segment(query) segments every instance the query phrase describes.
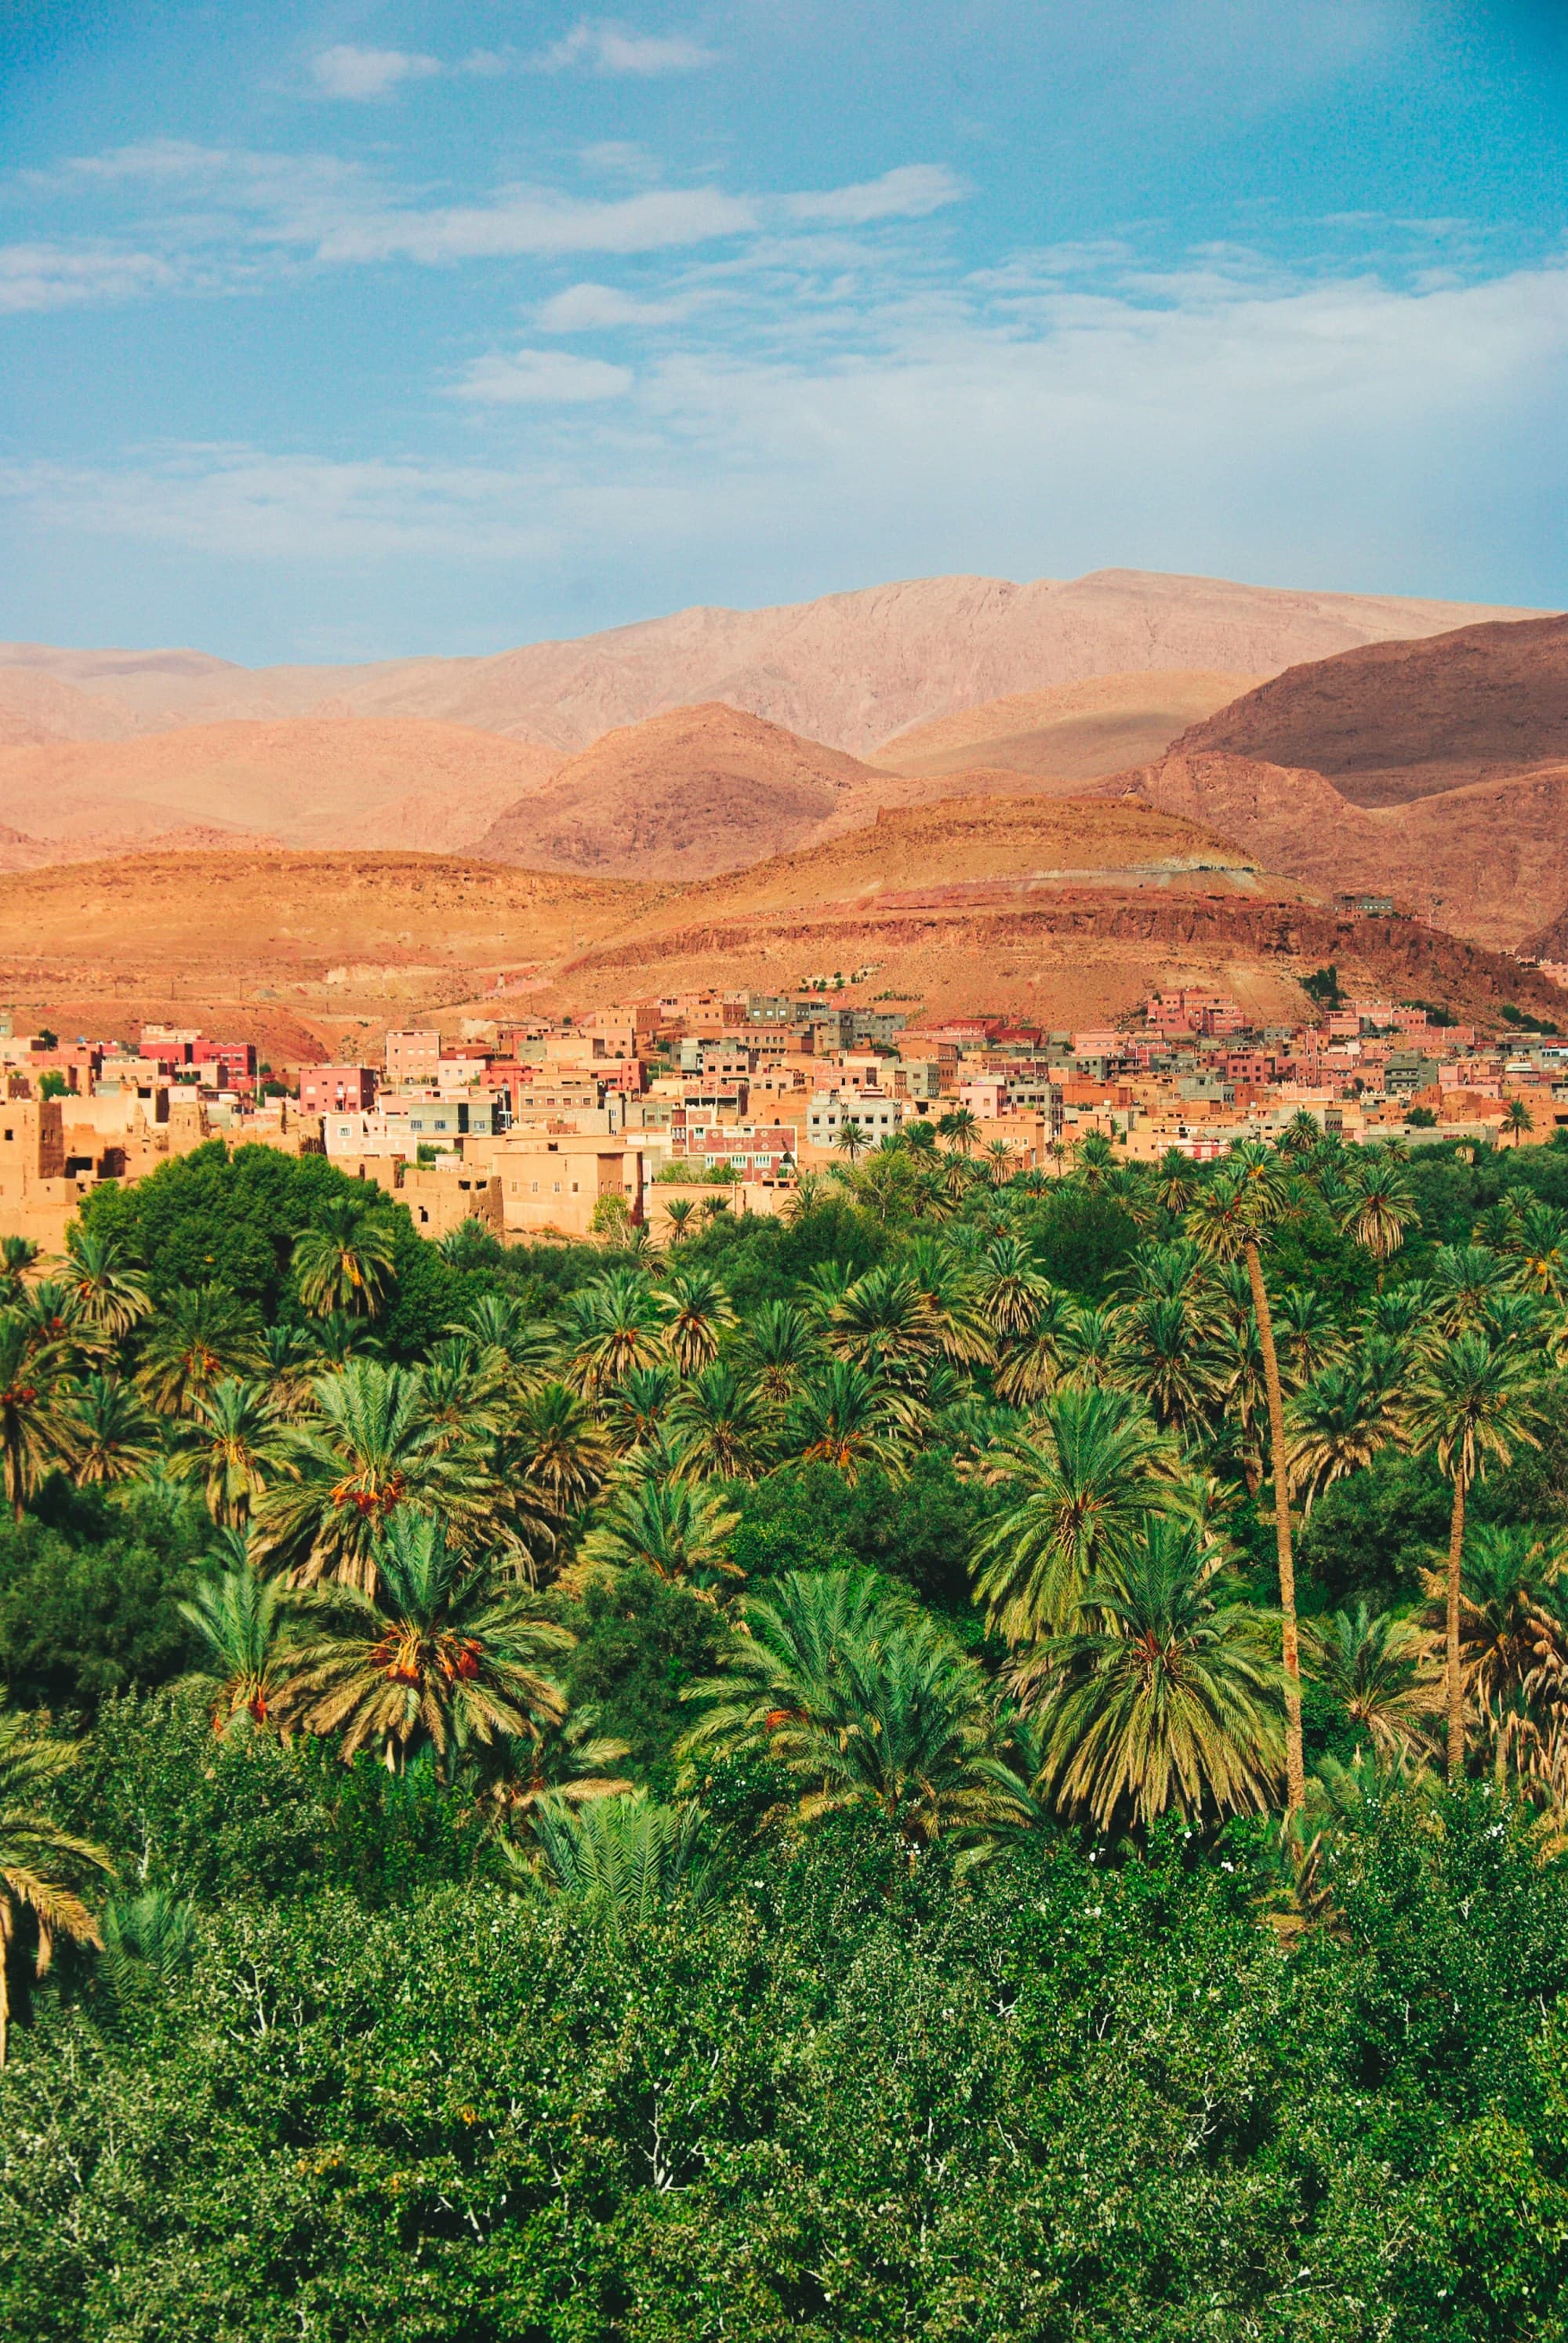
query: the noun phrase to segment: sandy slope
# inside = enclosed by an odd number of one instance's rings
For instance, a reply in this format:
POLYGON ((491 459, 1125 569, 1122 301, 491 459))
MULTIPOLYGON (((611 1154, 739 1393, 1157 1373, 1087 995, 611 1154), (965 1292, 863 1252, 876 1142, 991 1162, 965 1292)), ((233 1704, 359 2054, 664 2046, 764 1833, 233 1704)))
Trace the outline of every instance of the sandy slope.
POLYGON ((95 842, 100 849, 170 831, 190 822, 266 834, 289 845, 451 848, 467 845, 501 808, 547 779, 558 761, 550 752, 488 734, 409 719, 296 719, 271 723, 233 721, 113 741, 58 742, 0 749, 0 819, 36 838, 95 842))
POLYGON ((48 677, 85 693, 128 730, 311 714, 413 717, 506 733, 573 753, 608 730, 680 706, 719 699, 844 750, 863 756, 907 727, 1008 695, 1132 670, 1201 670, 1260 675, 1374 640, 1426 635, 1486 618, 1529 615, 1468 605, 1256 588, 1218 580, 1110 569, 1068 582, 954 577, 911 580, 755 612, 700 608, 578 639, 542 643, 482 659, 417 659, 357 667, 283 667, 252 671, 195 651, 71 651, 34 645, 0 646, 0 681, 7 669, 48 677))
POLYGON ((884 769, 908 775, 949 776, 977 766, 1011 769, 1038 779, 1077 782, 1091 779, 1162 755, 1177 734, 1251 689, 1261 679, 1244 674, 1153 670, 1091 678, 1084 681, 1007 696, 912 728, 883 744, 869 761, 884 769))

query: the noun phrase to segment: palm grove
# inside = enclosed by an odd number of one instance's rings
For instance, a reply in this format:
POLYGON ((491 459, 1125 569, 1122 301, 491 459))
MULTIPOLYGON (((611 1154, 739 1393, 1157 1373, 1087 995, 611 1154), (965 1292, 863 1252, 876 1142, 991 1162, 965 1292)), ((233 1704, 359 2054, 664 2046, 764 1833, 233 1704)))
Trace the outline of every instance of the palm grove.
POLYGON ((413 2337, 1060 2335, 1493 2336, 1568 2332, 1568 2107, 1557 2035, 1567 1940, 1568 1151, 1346 1151, 1304 1117, 1278 1146, 1137 1167, 1091 1137, 1048 1177, 975 1151, 962 1120, 867 1148, 851 1124, 832 1178, 803 1180, 779 1221, 680 1211, 663 1250, 615 1220, 595 1245, 503 1248, 473 1224, 431 1249, 394 1204, 316 1160, 210 1146, 130 1191, 99 1190, 56 1261, 11 1239, 0 1261, 0 1662, 12 1688, 0 1719, 0 2291, 8 2330, 48 2336, 348 2337, 387 2318, 413 2337))

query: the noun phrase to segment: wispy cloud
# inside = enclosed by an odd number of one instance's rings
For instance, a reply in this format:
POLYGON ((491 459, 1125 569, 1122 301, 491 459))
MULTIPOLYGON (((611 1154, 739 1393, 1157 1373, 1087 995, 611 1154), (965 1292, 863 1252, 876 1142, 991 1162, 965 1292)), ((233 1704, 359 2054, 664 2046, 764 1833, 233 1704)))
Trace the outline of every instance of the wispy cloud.
POLYGON ((539 55, 538 62, 546 71, 559 71, 581 65, 604 75, 648 77, 702 69, 717 62, 717 53, 690 39, 677 35, 654 35, 627 31, 613 23, 584 20, 539 55))
POLYGON ((453 388, 452 396, 472 402, 491 405, 577 405, 619 397, 630 389, 634 378, 629 369, 598 359, 582 357, 563 351, 524 349, 508 355, 491 354, 472 361, 453 388))
POLYGON ((656 299, 640 298, 612 287, 592 282, 577 283, 544 302, 535 313, 535 325, 543 331, 559 334, 668 324, 686 320, 718 294, 692 291, 656 299))
POLYGON ((347 220, 319 239, 316 256, 326 262, 379 261, 400 257, 428 263, 522 255, 590 252, 633 254, 699 244, 754 229, 759 218, 754 202, 713 189, 657 190, 611 201, 577 200, 548 188, 504 188, 487 204, 427 210, 383 210, 347 220))
MULTIPOLYGON (((287 266, 377 264, 403 260, 430 266, 531 256, 639 255, 806 230, 839 230, 924 216, 966 192, 943 165, 912 164, 845 188, 764 196, 705 185, 584 195, 549 185, 503 185, 481 198, 457 203, 417 203, 397 195, 374 167, 328 154, 287 154, 209 148, 189 141, 153 140, 67 161, 50 172, 17 176, 31 194, 62 198, 122 187, 126 208, 140 197, 134 238, 137 250, 163 253, 170 264, 200 250, 202 283, 217 289, 227 268, 236 282, 252 283, 266 253, 286 256, 287 266)), ((380 66, 404 52, 354 51, 357 73, 367 57, 380 66)), ((367 71, 358 85, 361 95, 397 85, 367 71)), ((613 157, 621 179, 635 150, 617 147, 613 157)), ((148 269, 148 290, 161 281, 148 269)))
POLYGON ((120 301, 167 287, 177 281, 176 271, 163 255, 104 246, 20 243, 0 247, 0 312, 45 311, 95 303, 120 301))
POLYGON ((1371 501, 1378 513, 1377 560, 1389 578, 1431 575, 1427 548, 1441 540, 1451 570, 1495 531, 1510 434, 1540 434, 1568 354, 1568 266, 1543 266, 1436 292, 1395 289, 1363 275, 1275 289, 1240 271, 1230 285, 1207 263, 1157 299, 1063 287, 1024 317, 970 279, 930 301, 889 304, 859 336, 801 354, 697 344, 626 369, 555 351, 518 350, 476 362, 457 387, 495 453, 490 462, 331 462, 249 449, 189 449, 116 468, 12 470, 0 487, 50 530, 185 545, 229 562, 397 558, 611 566, 658 608, 671 597, 670 559, 731 591, 760 543, 769 576, 896 576, 965 565, 1061 575, 1111 560, 1256 577, 1268 514, 1266 573, 1342 584, 1371 501), (525 432, 508 421, 514 401, 529 408, 525 432))
POLYGON ((912 165, 893 168, 876 180, 816 193, 803 193, 785 197, 781 209, 790 220, 811 224, 857 226, 896 217, 920 218, 960 199, 966 191, 963 182, 943 166, 912 165))
POLYGON ((316 55, 310 66, 316 85, 327 96, 362 103, 385 98, 407 81, 432 78, 443 70, 438 59, 423 54, 337 45, 316 55))

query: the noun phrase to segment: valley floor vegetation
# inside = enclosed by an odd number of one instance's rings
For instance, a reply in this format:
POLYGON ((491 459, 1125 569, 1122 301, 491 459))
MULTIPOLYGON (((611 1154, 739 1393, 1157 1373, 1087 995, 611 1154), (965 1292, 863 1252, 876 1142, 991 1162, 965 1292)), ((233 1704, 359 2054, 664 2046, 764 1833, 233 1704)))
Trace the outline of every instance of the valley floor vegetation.
POLYGON ((432 1248, 392 1202, 315 1159, 212 1144, 133 1188, 95 1191, 58 1260, 0 1246, 0 2328, 37 2341, 612 2343, 612 2338, 1289 2338, 1294 2343, 1568 2338, 1568 1148, 1348 1151, 1303 1117, 1277 1145, 1136 1167, 1089 1137, 1049 1176, 922 1130, 803 1181, 777 1221, 686 1204, 662 1252, 625 1224, 591 1244, 503 1247, 472 1223, 432 1248))

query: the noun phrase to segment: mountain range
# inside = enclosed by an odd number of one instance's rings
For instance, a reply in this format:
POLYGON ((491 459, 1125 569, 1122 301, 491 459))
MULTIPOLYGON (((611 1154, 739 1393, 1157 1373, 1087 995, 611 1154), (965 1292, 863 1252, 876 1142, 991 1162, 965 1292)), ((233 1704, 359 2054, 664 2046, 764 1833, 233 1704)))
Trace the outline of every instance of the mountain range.
POLYGON ((794 984, 811 964, 877 963, 910 992, 954 1006, 1000 985, 1039 1008, 1106 1014, 1131 982, 1198 965, 1264 1009, 1302 953, 1357 953, 1387 981, 1412 953, 1449 996, 1523 997, 1523 970, 1473 956, 1568 947, 1568 618, 1302 594, 1111 571, 1066 586, 939 578, 762 613, 695 611, 609 635, 477 659, 249 671, 199 654, 13 650, 0 655, 0 706, 15 734, 0 769, 0 984, 22 998, 30 947, 50 934, 56 992, 74 900, 83 950, 70 983, 178 989, 200 962, 210 992, 230 937, 250 936, 237 998, 324 1005, 331 957, 334 1013, 450 996, 462 960, 563 1004, 604 984, 699 980, 704 957, 747 983, 794 984), (1372 922, 1352 946, 1332 896, 1392 894, 1407 931, 1372 922), (214 922, 216 960, 190 949, 191 922, 214 922), (480 925, 451 907, 471 895, 480 925))

